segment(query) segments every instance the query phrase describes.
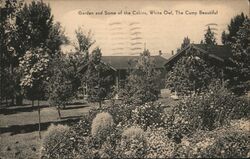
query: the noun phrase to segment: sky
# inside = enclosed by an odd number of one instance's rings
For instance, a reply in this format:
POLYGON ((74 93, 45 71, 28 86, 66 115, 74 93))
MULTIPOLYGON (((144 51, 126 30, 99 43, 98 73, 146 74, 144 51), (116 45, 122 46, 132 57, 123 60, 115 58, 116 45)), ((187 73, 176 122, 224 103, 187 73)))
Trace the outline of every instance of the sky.
MULTIPOLYGON (((172 50, 176 51, 186 36, 190 38, 192 43, 198 43, 204 38, 204 34, 208 24, 213 28, 216 33, 217 42, 221 45, 221 39, 220 37, 223 30, 226 30, 231 18, 240 13, 243 12, 247 15, 249 14, 249 4, 248 0, 177 0, 175 1, 171 0, 167 1, 159 0, 148 0, 144 1, 140 0, 127 0, 123 1, 119 0, 116 1, 112 0, 81 0, 83 1, 77 0, 42 0, 46 3, 49 3, 54 16, 54 20, 60 22, 65 30, 65 33, 74 44, 75 40, 75 31, 78 27, 82 27, 86 34, 90 29, 96 42, 91 49, 93 49, 97 46, 101 48, 103 55, 137 55, 146 48, 151 52, 151 55, 157 55, 161 49, 165 56, 170 55, 172 50), (150 14, 150 11, 154 11, 159 14, 150 14), (201 12, 211 13, 209 14, 201 14, 201 12)), ((74 46, 64 46, 63 48, 66 52, 72 50, 74 46)))

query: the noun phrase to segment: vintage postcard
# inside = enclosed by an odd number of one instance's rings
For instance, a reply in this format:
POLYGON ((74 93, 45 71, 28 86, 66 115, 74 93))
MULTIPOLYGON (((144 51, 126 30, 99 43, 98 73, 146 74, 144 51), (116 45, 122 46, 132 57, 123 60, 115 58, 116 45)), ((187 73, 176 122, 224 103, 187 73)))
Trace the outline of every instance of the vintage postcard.
POLYGON ((29 158, 59 158, 216 158, 250 158, 250 142, 249 138, 250 126, 250 39, 249 0, 62 0, 0 0, 0 145, 0 159, 29 158))

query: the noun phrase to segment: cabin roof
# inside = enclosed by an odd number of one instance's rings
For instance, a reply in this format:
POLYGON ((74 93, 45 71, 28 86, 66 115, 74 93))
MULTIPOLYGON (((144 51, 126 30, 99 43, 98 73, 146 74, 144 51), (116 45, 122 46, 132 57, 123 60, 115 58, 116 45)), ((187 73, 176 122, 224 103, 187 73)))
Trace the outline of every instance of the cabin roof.
MULTIPOLYGON (((137 60, 140 57, 138 56, 102 56, 102 61, 107 64, 111 66, 116 69, 125 69, 134 68, 136 64, 137 60)), ((164 68, 164 65, 168 62, 166 61, 168 60, 161 56, 150 56, 150 58, 154 61, 155 65, 155 68, 164 68)))
POLYGON ((203 50, 209 53, 210 54, 212 54, 221 58, 225 60, 231 57, 232 57, 232 52, 230 46, 226 45, 213 45, 208 47, 206 44, 192 44, 195 46, 202 49, 203 50))
MULTIPOLYGON (((108 66, 113 70, 115 71, 117 70, 121 70, 134 69, 136 65, 137 61, 139 57, 140 56, 102 56, 101 61, 104 64, 108 66)), ((165 68, 165 64, 166 64, 168 60, 163 57, 158 55, 159 56, 150 56, 155 65, 154 69, 155 68, 165 68)), ((86 65, 82 65, 78 70, 78 72, 79 72, 83 71, 87 69, 88 64, 84 64, 86 65)))
POLYGON ((232 52, 230 46, 224 45, 214 45, 200 44, 190 44, 184 48, 177 53, 173 55, 173 56, 169 58, 167 64, 171 62, 185 53, 185 51, 192 47, 192 48, 196 49, 205 54, 209 54, 207 55, 213 58, 223 62, 231 57, 232 57, 232 52))

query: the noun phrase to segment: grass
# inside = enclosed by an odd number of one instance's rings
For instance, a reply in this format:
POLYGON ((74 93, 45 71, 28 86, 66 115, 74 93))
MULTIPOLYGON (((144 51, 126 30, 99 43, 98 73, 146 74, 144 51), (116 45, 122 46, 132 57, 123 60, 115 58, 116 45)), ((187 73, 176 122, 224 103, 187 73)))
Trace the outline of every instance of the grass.
MULTIPOLYGON (((32 107, 30 102, 26 100, 24 106, 14 106, 5 108, 0 110, 0 159, 4 159, 21 158, 25 159, 28 158, 32 159, 39 158, 40 145, 42 140, 39 139, 38 128, 38 112, 36 106, 32 107)), ((48 103, 45 101, 41 101, 40 106, 42 107, 41 112, 41 131, 42 136, 49 126, 49 125, 53 123, 58 124, 65 124, 69 125, 78 121, 80 117, 87 113, 92 106, 75 102, 75 103, 68 105, 65 109, 61 111, 62 117, 61 121, 58 118, 58 114, 56 109, 52 107, 48 107, 48 103)), ((162 98, 159 99, 159 101, 166 105, 173 104, 177 102, 169 98, 169 94, 163 94, 162 98)))
MULTIPOLYGON (((36 106, 32 108, 28 103, 23 106, 18 106, 5 108, 0 110, 0 159, 23 158, 39 158, 39 152, 41 140, 39 138, 38 131, 38 112, 36 106)), ((71 124, 78 121, 81 116, 88 112, 91 107, 86 104, 81 104, 77 103, 77 105, 71 103, 66 109, 61 111, 62 117, 61 121, 58 118, 58 114, 56 109, 52 107, 48 107, 45 102, 41 102, 41 123, 42 137, 48 126, 52 123, 59 124, 71 124)))

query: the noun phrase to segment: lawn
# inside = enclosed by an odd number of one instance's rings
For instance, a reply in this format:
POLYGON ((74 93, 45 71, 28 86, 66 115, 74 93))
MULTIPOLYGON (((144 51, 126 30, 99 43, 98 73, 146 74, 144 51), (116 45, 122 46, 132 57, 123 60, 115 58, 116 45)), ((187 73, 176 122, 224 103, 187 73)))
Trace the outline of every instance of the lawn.
MULTIPOLYGON (((36 106, 32 108, 30 104, 25 104, 27 105, 21 106, 9 107, 5 109, 0 109, 0 159, 21 158, 38 158, 41 141, 38 134, 38 114, 36 106)), ((61 121, 58 118, 58 114, 56 109, 52 107, 48 107, 46 102, 41 102, 41 121, 42 137, 47 128, 47 127, 53 123, 58 124, 70 124, 78 121, 81 116, 83 116, 92 107, 87 104, 73 104, 66 107, 66 109, 61 111, 62 117, 61 121)))
MULTIPOLYGON (((23 158, 39 158, 39 153, 40 145, 42 140, 39 139, 38 128, 38 113, 36 105, 32 108, 30 102, 26 102, 24 106, 15 106, 9 107, 5 109, 0 109, 0 159, 23 158)), ((69 125, 78 121, 80 117, 87 113, 91 107, 93 107, 95 104, 90 105, 86 103, 82 104, 78 103, 67 106, 66 109, 61 111, 62 117, 61 121, 58 118, 58 113, 56 109, 52 107, 48 107, 48 103, 43 101, 44 102, 40 102, 42 108, 41 111, 41 122, 42 138, 44 133, 47 129, 49 125, 53 123, 58 124, 67 124, 69 125)), ((173 105, 177 102, 169 98, 169 93, 162 93, 162 98, 159 99, 159 101, 166 105, 173 105)))

